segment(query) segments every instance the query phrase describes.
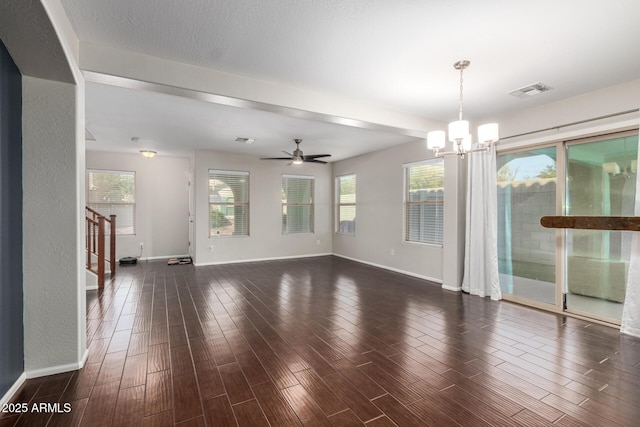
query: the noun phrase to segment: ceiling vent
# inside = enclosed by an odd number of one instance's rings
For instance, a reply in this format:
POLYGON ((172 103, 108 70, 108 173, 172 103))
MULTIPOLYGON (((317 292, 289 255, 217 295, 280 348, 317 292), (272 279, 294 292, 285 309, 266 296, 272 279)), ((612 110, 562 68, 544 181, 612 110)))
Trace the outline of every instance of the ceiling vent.
POLYGON ((531 84, 509 92, 507 93, 518 98, 526 98, 537 95, 550 90, 554 88, 542 83, 538 82, 537 83, 531 84))
POLYGON ((252 138, 247 138, 239 137, 235 139, 235 142, 238 142, 246 144, 252 144, 256 140, 252 138))

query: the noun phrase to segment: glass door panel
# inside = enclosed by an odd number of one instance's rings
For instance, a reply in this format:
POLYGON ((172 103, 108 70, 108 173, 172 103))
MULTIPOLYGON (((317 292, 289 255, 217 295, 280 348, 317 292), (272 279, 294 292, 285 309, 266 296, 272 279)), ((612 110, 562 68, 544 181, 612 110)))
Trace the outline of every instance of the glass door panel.
POLYGON ((556 267, 555 230, 543 228, 540 224, 540 218, 545 215, 556 215, 556 146, 501 154, 497 155, 498 213, 498 249, 500 284, 503 294, 547 304, 556 304, 556 267))
MULTIPOLYGON (((635 203, 638 144, 638 135, 634 135, 569 145, 567 147, 566 215, 617 216, 633 216, 635 203)), ((580 312, 617 320, 621 319, 630 256, 631 236, 630 232, 568 229, 566 233, 566 282, 564 288, 567 310, 580 312)))

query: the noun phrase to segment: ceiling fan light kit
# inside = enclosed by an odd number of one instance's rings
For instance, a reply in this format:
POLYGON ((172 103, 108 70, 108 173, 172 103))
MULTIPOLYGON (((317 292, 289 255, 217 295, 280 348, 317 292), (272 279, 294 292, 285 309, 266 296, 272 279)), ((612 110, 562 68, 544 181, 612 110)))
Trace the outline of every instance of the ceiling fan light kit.
POLYGON ((304 155, 303 152, 299 147, 299 146, 303 139, 293 139, 296 145, 296 149, 291 153, 284 151, 282 151, 290 157, 279 157, 261 158, 261 160, 289 160, 290 164, 299 165, 303 163, 318 163, 325 164, 328 162, 321 160, 317 159, 325 157, 330 157, 330 154, 324 154, 304 155))
POLYGON ((469 122, 463 119, 463 71, 470 65, 470 61, 466 60, 462 60, 454 63, 454 68, 460 71, 459 111, 458 120, 449 123, 448 127, 449 141, 453 143, 453 150, 448 152, 442 151, 446 145, 446 136, 444 131, 440 130, 432 131, 427 134, 427 147, 434 151, 435 157, 441 157, 449 155, 457 155, 461 158, 464 158, 465 154, 478 151, 486 151, 490 149, 492 145, 499 141, 499 127, 497 123, 490 123, 482 125, 478 127, 478 137, 477 148, 473 149, 473 143, 469 129, 469 122))

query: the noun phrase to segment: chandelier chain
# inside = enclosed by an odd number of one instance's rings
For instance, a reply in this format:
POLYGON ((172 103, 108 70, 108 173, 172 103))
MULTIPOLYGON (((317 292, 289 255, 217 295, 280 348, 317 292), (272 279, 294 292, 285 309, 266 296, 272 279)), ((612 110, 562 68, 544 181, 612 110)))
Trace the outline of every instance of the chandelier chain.
POLYGON ((459 120, 463 120, 463 73, 464 67, 460 67, 460 79, 459 106, 459 120))

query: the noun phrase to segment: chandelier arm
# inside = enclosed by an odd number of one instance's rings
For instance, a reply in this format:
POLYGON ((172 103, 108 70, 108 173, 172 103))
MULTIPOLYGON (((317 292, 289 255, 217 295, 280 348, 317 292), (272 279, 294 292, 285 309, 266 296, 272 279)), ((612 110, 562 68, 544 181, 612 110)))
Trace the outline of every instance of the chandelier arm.
POLYGON ((487 152, 491 150, 492 144, 487 144, 483 147, 477 148, 469 150, 466 150, 467 153, 478 152, 487 152))
POLYGON ((468 151, 463 152, 451 151, 439 151, 436 153, 434 153, 434 157, 436 158, 452 156, 452 155, 463 156, 468 151))

